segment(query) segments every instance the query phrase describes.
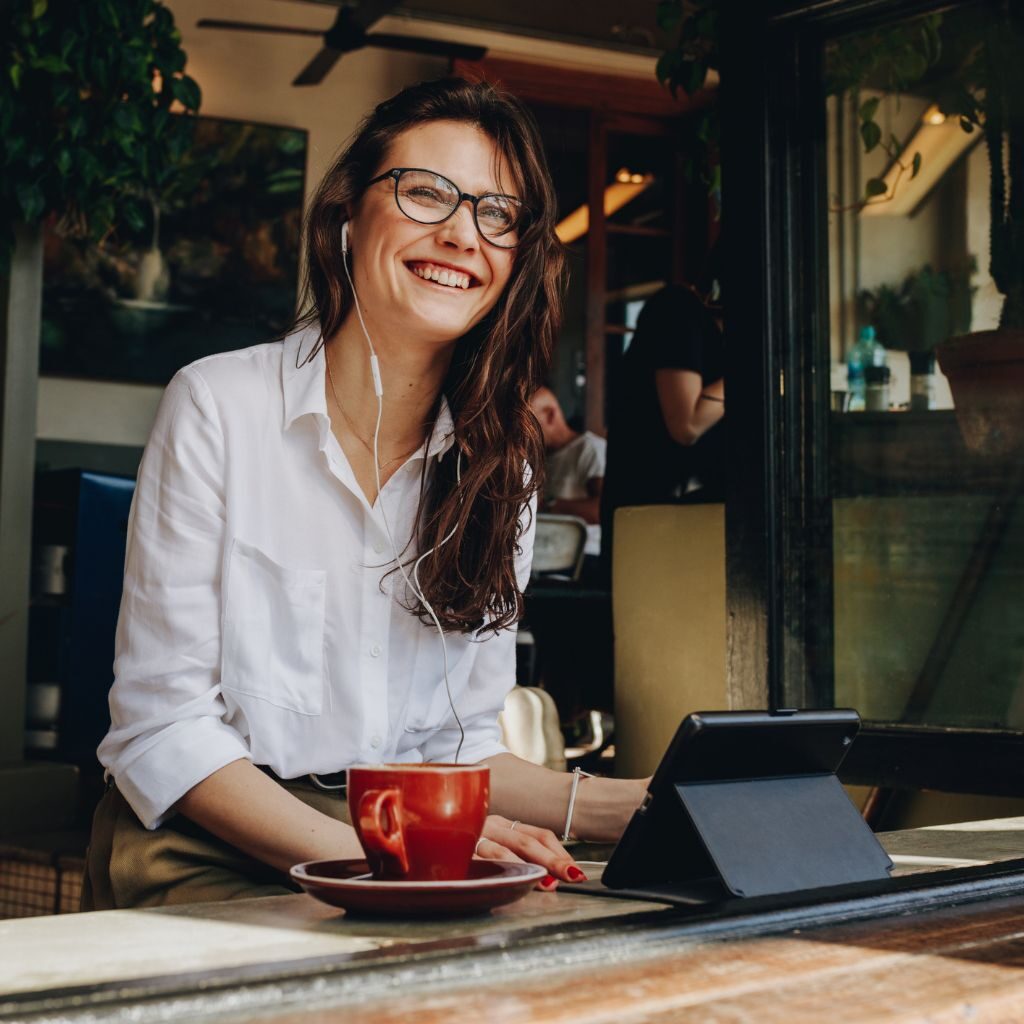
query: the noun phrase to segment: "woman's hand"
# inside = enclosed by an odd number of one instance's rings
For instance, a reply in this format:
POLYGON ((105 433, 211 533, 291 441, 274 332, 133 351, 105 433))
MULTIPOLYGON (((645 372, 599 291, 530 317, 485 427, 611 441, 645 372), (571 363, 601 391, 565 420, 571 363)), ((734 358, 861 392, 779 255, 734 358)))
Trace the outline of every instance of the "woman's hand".
POLYGON ((547 868, 548 874, 537 886, 545 892, 556 889, 559 879, 571 882, 586 881, 586 876, 565 849, 552 831, 520 822, 514 822, 500 815, 490 815, 486 820, 476 855, 480 858, 536 864, 547 868))

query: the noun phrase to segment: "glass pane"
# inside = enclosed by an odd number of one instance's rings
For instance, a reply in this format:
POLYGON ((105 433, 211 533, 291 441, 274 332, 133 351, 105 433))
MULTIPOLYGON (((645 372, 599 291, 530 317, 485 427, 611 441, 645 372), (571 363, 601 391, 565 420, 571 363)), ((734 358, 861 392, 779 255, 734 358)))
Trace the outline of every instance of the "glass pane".
MULTIPOLYGON (((1022 453, 1010 431, 1024 427, 1021 383, 1011 378, 1012 361, 984 366, 994 345, 1024 344, 1024 335, 992 333, 1005 309, 1009 323, 1024 323, 1014 302, 1024 302, 1022 229, 990 220, 1024 201, 998 192, 1007 153, 1024 151, 1024 138, 1011 138, 994 127, 1008 104, 1017 102, 1010 81, 1024 48, 1021 12, 1006 6, 965 5, 831 42, 826 48, 827 190, 829 205, 830 379, 833 396, 828 443, 830 494, 823 513, 831 517, 832 607, 818 612, 834 639, 834 703, 858 708, 865 720, 1024 729, 1024 502, 1020 501, 1022 453), (990 252, 990 238, 1007 239, 1010 250, 990 252), (950 339, 970 334, 973 341, 951 345, 950 339), (972 388, 970 374, 981 372, 983 383, 972 388), (998 154, 994 175, 989 150, 998 154)), ((1024 191, 1024 179, 1006 185, 1024 191)))

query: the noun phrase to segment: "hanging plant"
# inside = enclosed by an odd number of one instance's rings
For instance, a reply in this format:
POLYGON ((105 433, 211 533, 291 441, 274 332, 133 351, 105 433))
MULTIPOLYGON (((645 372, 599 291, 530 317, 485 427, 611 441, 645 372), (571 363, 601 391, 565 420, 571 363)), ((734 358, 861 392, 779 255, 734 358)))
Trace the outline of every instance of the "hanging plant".
MULTIPOLYGON (((691 97, 704 88, 709 72, 718 70, 719 65, 717 0, 659 0, 657 14, 658 26, 668 35, 675 35, 676 44, 661 55, 656 66, 657 79, 677 97, 680 90, 691 97)), ((721 211, 721 170, 719 154, 719 122, 717 104, 711 103, 702 106, 697 116, 696 134, 699 156, 687 160, 686 173, 691 180, 699 174, 705 182, 714 201, 716 214, 721 211)))
MULTIPOLYGON (((876 118, 883 98, 903 94, 936 64, 942 53, 941 34, 942 14, 933 14, 909 21, 886 26, 867 33, 858 33, 835 41, 826 51, 825 92, 827 96, 838 96, 871 83, 881 94, 866 99, 858 108, 859 132, 865 154, 880 148, 897 168, 897 176, 888 197, 894 195, 904 174, 911 180, 918 174, 922 165, 921 153, 904 154, 902 142, 890 131, 887 135, 876 118)), ((879 200, 888 192, 883 178, 873 177, 867 180, 860 205, 879 200)))
MULTIPOLYGON (((943 17, 937 13, 907 23, 844 38, 828 48, 825 95, 837 95, 869 81, 878 81, 886 93, 899 93, 921 78, 938 59, 942 49, 939 30, 943 17)), ((718 0, 658 0, 658 24, 666 33, 675 33, 676 44, 661 55, 655 70, 659 81, 675 95, 681 90, 691 97, 705 86, 709 73, 720 71, 718 0)), ((876 118, 881 96, 866 100, 859 108, 860 132, 866 153, 880 148, 912 179, 922 167, 920 153, 905 160, 899 140, 892 134, 885 135, 876 118)), ((696 137, 707 147, 707 157, 701 162, 710 169, 707 178, 711 192, 720 192, 718 105, 713 104, 703 109, 696 137)), ((862 203, 885 194, 886 186, 880 178, 867 180, 862 203)))

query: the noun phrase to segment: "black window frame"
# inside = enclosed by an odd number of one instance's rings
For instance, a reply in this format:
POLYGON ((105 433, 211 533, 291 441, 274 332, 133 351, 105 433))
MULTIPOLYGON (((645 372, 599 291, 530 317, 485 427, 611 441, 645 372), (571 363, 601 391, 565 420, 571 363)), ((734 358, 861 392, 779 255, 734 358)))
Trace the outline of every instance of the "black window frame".
MULTIPOLYGON (((765 0, 760 5, 723 0, 720 97, 727 294, 726 323, 730 480, 726 509, 726 556, 729 690, 734 707, 832 706, 834 690, 832 616, 833 595, 829 449, 828 312, 828 275, 817 272, 828 260, 823 45, 829 38, 961 5, 941 0, 765 0), (828 535, 809 539, 808 529, 828 535)), ((1016 768, 1024 754, 1024 732, 867 723, 844 766, 843 781, 897 788, 931 788, 953 793, 1024 796, 1024 776, 1016 768)))

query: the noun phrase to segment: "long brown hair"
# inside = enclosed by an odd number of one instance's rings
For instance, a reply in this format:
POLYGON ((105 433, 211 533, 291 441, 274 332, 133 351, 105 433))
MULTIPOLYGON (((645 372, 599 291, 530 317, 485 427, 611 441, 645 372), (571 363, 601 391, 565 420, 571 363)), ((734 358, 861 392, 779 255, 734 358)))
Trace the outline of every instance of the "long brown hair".
MULTIPOLYGON (((448 78, 412 85, 375 108, 363 121, 355 137, 326 174, 306 217, 307 267, 301 325, 320 325, 318 347, 335 334, 351 308, 350 290, 342 262, 341 227, 369 180, 381 171, 392 141, 412 126, 435 120, 463 122, 478 127, 494 141, 531 216, 517 246, 510 280, 491 312, 458 342, 443 388, 455 422, 455 442, 422 490, 417 518, 416 550, 434 549, 418 569, 421 590, 446 629, 465 632, 506 627, 521 618, 523 601, 514 570, 528 502, 540 485, 543 463, 543 438, 527 402, 546 375, 561 318, 564 252, 555 234, 556 201, 534 117, 517 99, 487 83, 448 78)), ((425 622, 430 621, 425 608, 417 600, 411 609, 425 622)))

